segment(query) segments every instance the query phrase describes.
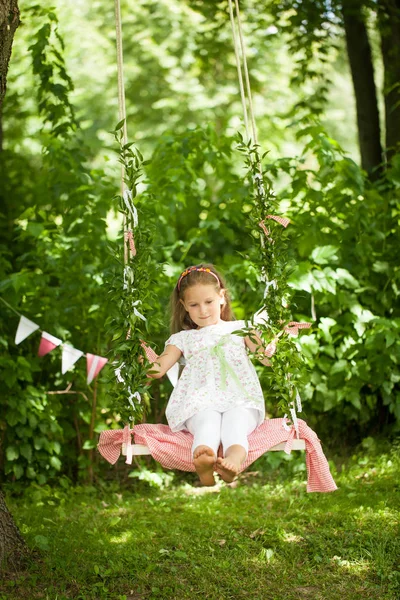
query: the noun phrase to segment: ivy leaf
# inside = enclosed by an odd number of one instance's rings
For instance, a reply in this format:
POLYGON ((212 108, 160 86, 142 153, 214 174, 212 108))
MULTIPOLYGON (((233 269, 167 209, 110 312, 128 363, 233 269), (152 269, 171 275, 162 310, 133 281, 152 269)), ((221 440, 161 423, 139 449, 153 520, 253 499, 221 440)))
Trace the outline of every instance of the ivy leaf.
POLYGON ((311 258, 313 259, 315 263, 322 265, 327 264, 331 262, 336 262, 338 259, 337 253, 338 249, 336 246, 330 245, 324 246, 319 246, 314 249, 311 254, 311 258))

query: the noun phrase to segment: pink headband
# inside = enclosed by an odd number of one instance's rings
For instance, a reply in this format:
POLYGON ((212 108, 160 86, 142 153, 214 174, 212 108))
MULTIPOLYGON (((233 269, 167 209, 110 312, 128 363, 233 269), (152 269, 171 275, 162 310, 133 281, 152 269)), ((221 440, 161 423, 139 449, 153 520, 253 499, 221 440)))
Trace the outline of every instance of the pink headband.
POLYGON ((209 268, 192 266, 185 270, 181 275, 178 281, 177 287, 178 291, 180 290, 180 286, 182 279, 190 273, 194 271, 200 272, 204 272, 208 273, 214 277, 217 281, 220 286, 222 284, 221 283, 217 275, 209 268))

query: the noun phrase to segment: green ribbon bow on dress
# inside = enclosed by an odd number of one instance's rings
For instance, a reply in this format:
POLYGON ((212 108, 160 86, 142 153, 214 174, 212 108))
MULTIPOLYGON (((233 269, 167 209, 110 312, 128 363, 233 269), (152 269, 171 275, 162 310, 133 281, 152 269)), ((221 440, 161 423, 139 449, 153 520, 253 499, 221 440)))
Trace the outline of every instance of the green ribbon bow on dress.
POLYGON ((238 376, 233 368, 226 359, 223 347, 225 343, 229 341, 231 336, 229 334, 221 337, 220 341, 211 348, 210 351, 211 356, 215 356, 219 360, 221 376, 221 388, 224 392, 227 387, 227 379, 229 375, 233 379, 244 396, 251 398, 247 391, 244 387, 238 376))

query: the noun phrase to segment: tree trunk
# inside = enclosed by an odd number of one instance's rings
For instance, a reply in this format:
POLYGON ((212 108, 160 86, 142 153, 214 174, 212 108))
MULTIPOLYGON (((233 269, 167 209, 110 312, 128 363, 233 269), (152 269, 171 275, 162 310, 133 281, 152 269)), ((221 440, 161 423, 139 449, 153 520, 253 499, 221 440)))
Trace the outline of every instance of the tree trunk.
POLYGON ((378 19, 381 38, 381 46, 384 69, 384 83, 385 117, 386 139, 385 140, 387 161, 389 161, 396 151, 400 151, 400 0, 379 0, 378 5, 378 19))
POLYGON ((13 40, 15 32, 20 22, 19 15, 18 0, 0 0, 0 150, 1 152, 3 139, 2 130, 2 114, 3 102, 6 91, 6 84, 8 68, 12 47, 13 40))
POLYGON ((358 0, 343 0, 342 8, 346 43, 352 78, 356 102, 358 134, 362 168, 370 174, 374 172, 377 174, 383 159, 380 131, 379 115, 371 49, 362 10, 362 3, 358 0))
POLYGON ((15 569, 22 563, 23 558, 27 556, 28 549, 6 505, 4 495, 0 489, 0 570, 3 570, 5 563, 15 569))

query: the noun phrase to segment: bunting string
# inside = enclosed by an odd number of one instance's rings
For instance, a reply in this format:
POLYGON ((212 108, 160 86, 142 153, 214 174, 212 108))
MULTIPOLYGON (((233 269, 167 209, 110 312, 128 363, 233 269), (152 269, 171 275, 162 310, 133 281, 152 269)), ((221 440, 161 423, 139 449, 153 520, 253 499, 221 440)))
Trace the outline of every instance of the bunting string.
POLYGON ((75 348, 69 344, 47 332, 41 329, 39 325, 24 316, 20 313, 0 296, 0 301, 19 317, 19 321, 15 338, 15 344, 18 345, 26 339, 33 333, 37 331, 41 333, 41 336, 38 351, 38 356, 43 357, 58 347, 62 348, 62 360, 61 371, 63 375, 74 367, 75 364, 82 356, 86 358, 87 366, 87 384, 89 385, 97 376, 108 361, 107 358, 84 352, 75 348))

